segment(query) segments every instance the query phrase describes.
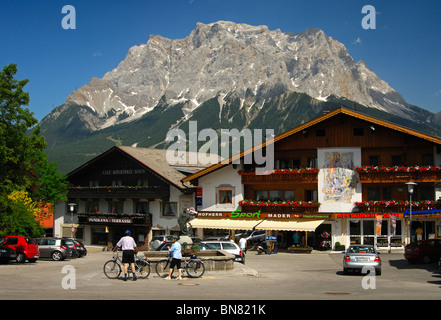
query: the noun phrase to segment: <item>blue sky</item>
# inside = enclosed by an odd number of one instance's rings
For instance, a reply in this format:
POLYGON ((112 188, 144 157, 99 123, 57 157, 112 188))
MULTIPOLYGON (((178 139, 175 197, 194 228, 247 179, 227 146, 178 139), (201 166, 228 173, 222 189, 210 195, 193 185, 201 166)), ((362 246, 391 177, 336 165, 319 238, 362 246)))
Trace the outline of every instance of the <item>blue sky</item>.
POLYGON ((17 80, 26 78, 31 81, 25 88, 30 94, 30 109, 40 121, 53 108, 62 104, 70 93, 88 83, 92 77, 100 77, 117 66, 125 57, 130 47, 147 42, 151 33, 173 39, 185 38, 195 27, 197 22, 209 23, 224 20, 255 25, 267 25, 270 30, 279 29, 284 32, 298 33, 308 28, 320 28, 329 36, 343 43, 355 61, 362 60, 384 80, 404 96, 408 102, 436 113, 441 110, 441 0, 408 1, 398 0, 240 0, 172 0, 166 1, 132 0, 121 1, 107 0, 0 0, 0 68, 12 62, 18 64, 17 80), (73 5, 76 15, 76 30, 66 30, 62 28, 62 8, 66 5, 73 5), (361 23, 366 14, 361 13, 364 5, 372 5, 376 12, 376 28, 364 30, 361 23))

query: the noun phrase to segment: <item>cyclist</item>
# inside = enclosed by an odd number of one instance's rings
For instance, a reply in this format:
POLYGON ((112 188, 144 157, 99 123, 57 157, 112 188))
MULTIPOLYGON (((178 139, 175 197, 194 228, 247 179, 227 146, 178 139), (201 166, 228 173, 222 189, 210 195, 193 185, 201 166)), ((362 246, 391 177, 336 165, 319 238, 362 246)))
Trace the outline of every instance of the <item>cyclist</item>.
POLYGON ((130 264, 132 270, 133 276, 133 281, 136 281, 137 279, 135 272, 135 253, 137 250, 137 246, 134 240, 131 236, 130 230, 125 230, 125 236, 121 238, 112 251, 115 252, 119 246, 123 249, 122 261, 124 264, 124 281, 127 281, 127 277, 128 265, 130 264))
POLYGON ((177 280, 182 280, 181 275, 181 261, 182 257, 181 250, 181 244, 177 241, 178 237, 174 236, 173 235, 172 240, 173 243, 171 247, 170 246, 166 247, 170 250, 167 251, 169 252, 172 259, 171 263, 170 264, 169 275, 164 279, 169 280, 170 280, 173 272, 174 267, 177 266, 178 272, 178 276, 177 280))

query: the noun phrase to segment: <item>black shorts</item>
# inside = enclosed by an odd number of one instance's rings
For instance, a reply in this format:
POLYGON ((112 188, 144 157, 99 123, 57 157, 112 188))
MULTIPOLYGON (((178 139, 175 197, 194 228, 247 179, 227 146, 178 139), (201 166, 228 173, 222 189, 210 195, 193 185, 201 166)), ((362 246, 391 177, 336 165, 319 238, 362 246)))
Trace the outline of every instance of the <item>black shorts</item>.
POLYGON ((181 259, 177 259, 173 258, 170 264, 170 269, 173 269, 176 265, 177 267, 177 269, 181 269, 181 259))
POLYGON ((132 250, 124 250, 123 253, 122 258, 122 262, 125 263, 134 263, 135 261, 134 255, 134 251, 132 250))

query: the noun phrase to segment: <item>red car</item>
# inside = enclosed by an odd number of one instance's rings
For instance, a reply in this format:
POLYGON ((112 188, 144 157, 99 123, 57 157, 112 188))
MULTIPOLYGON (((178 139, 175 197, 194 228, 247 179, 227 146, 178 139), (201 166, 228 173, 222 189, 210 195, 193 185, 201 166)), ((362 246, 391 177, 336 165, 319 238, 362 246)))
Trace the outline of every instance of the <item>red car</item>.
POLYGON ((405 247, 404 256, 410 263, 421 261, 424 263, 429 263, 432 261, 436 261, 441 258, 441 239, 428 239, 426 240, 421 240, 411 243, 405 247))
POLYGON ((30 262, 36 262, 40 255, 38 244, 36 242, 33 238, 21 236, 0 236, 0 245, 13 249, 16 253, 16 261, 19 263, 23 263, 27 260, 30 262))

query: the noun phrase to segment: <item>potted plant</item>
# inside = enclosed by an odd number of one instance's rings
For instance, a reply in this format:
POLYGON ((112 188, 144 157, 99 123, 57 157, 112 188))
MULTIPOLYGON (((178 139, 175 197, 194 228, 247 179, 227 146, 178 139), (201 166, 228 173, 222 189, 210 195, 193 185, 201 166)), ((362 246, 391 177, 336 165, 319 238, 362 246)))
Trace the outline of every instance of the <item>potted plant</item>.
POLYGON ((345 245, 343 245, 339 242, 336 242, 335 245, 335 249, 333 250, 338 251, 345 251, 345 245))

